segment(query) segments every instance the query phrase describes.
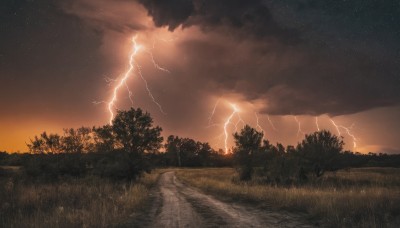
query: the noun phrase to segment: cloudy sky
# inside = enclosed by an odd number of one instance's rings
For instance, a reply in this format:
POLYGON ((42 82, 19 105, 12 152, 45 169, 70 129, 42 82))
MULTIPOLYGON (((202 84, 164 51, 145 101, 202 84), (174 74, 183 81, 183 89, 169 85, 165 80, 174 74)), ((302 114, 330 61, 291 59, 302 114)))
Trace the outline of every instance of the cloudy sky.
MULTIPOLYGON (((141 47, 134 60, 140 67, 154 98, 162 107, 166 114, 162 113, 149 95, 145 83, 135 70, 126 82, 132 93, 133 106, 149 111, 166 136, 172 134, 209 142, 215 149, 224 148, 224 124, 234 111, 231 105, 236 105, 238 111, 227 126, 228 146, 232 146, 231 133, 244 122, 265 132, 265 137, 274 143, 295 144, 306 134, 324 128, 344 137, 347 150, 399 153, 400 113, 400 3, 396 0, 201 0, 79 0, 64 1, 43 0, 2 0, 0 7, 0 150, 15 151, 26 151, 25 141, 42 131, 61 132, 63 128, 107 124, 110 117, 107 105, 111 98, 113 90, 128 69, 133 36, 141 47)), ((118 90, 117 109, 128 109, 132 105, 125 85, 118 90)))

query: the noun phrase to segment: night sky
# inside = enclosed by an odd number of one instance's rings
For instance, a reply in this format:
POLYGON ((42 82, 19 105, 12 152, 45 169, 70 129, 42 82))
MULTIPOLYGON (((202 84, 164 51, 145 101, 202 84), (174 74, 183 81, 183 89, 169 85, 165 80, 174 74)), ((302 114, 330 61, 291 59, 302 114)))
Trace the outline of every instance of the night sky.
MULTIPOLYGON (((148 94, 143 80, 134 72, 126 83, 132 92, 133 107, 139 107, 150 112, 156 123, 164 129, 164 136, 172 134, 209 142, 215 149, 224 148, 223 124, 232 113, 232 103, 241 111, 232 118, 227 128, 229 132, 228 146, 233 146, 231 135, 237 122, 240 129, 239 114, 245 123, 257 128, 256 116, 260 117, 258 129, 264 130, 266 138, 274 143, 295 144, 306 134, 317 130, 317 126, 338 133, 332 121, 337 124, 346 144, 346 149, 365 153, 370 152, 400 153, 400 6, 399 0, 136 0, 39 0, 1 0, 0 8, 0 150, 15 151, 26 151, 25 142, 42 131, 61 133, 63 128, 108 124, 110 116, 107 104, 118 81, 128 69, 133 36, 145 49, 135 56, 154 98, 167 114, 163 114, 148 94), (162 71, 153 66, 152 57, 157 64, 170 72, 162 71), (209 119, 214 109, 215 115, 209 119)), ((117 109, 127 109, 132 106, 126 86, 118 91, 117 109)))

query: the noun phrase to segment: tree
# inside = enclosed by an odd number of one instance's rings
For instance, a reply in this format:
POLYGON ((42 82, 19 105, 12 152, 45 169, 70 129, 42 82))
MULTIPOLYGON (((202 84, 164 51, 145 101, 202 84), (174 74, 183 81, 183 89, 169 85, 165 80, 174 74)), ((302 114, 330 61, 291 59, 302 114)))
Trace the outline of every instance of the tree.
POLYGON ((92 127, 94 146, 94 151, 99 152, 110 152, 116 149, 116 139, 115 135, 113 131, 113 127, 110 125, 106 125, 102 127, 92 127))
POLYGON ((167 163, 168 166, 172 165, 180 167, 182 166, 181 160, 180 147, 182 139, 176 136, 172 135, 170 135, 167 139, 167 141, 164 147, 165 147, 166 151, 167 163))
POLYGON ((91 151, 93 146, 91 134, 91 129, 86 127, 82 127, 75 130, 74 128, 64 129, 64 135, 61 139, 63 150, 66 153, 78 153, 89 152, 91 151))
POLYGON ((112 132, 108 132, 107 127, 100 131, 105 134, 106 147, 111 147, 111 142, 115 142, 115 149, 110 153, 108 153, 95 164, 95 169, 101 176, 110 177, 114 179, 135 179, 141 176, 143 172, 150 172, 151 168, 151 164, 149 160, 149 153, 156 153, 161 146, 163 139, 161 136, 161 128, 157 126, 153 128, 153 121, 149 113, 145 113, 140 109, 131 108, 129 111, 118 111, 116 116, 113 121, 113 125, 111 126, 112 132))
POLYGON ((190 167, 210 166, 215 165, 218 158, 215 158, 219 155, 212 149, 208 143, 204 143, 188 138, 181 138, 177 136, 170 135, 167 139, 165 146, 166 151, 165 156, 167 165, 183 166, 190 167))
POLYGON ((37 154, 42 153, 58 153, 62 152, 61 143, 61 138, 59 135, 55 134, 51 134, 49 135, 45 132, 43 132, 39 137, 35 136, 34 140, 31 139, 29 144, 27 144, 28 148, 29 148, 30 152, 37 154))
POLYGON ((247 125, 241 130, 240 134, 236 133, 234 134, 234 138, 236 147, 234 149, 234 154, 235 160, 240 167, 240 180, 250 180, 252 176, 253 172, 254 155, 257 154, 261 147, 261 143, 263 138, 263 133, 259 132, 247 125))
POLYGON ((116 140, 122 147, 126 151, 132 153, 136 153, 140 154, 150 152, 154 152, 158 150, 161 146, 163 139, 160 135, 162 130, 160 126, 153 127, 153 121, 148 112, 144 113, 140 108, 136 109, 132 108, 128 111, 118 111, 116 116, 113 121, 112 129, 115 135, 116 140))
POLYGON ((30 152, 36 154, 44 153, 45 142, 44 141, 41 137, 35 136, 33 140, 31 139, 30 138, 30 143, 27 144, 28 147, 30 152))
POLYGON ((338 169, 338 161, 340 154, 343 150, 344 143, 342 138, 332 134, 331 132, 325 130, 316 132, 312 134, 306 135, 305 138, 297 147, 298 152, 301 158, 305 159, 309 163, 311 164, 314 174, 318 177, 323 175, 325 171, 333 171, 338 169))

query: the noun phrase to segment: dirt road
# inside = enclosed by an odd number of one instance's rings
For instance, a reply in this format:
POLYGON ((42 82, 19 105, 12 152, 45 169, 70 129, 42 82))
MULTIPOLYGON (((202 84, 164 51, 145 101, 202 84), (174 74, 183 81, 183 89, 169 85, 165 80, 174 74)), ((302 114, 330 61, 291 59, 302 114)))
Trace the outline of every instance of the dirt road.
POLYGON ((299 215, 288 213, 268 211, 264 209, 262 210, 248 206, 241 205, 222 202, 209 195, 204 194, 193 188, 187 186, 178 181, 174 172, 167 172, 161 175, 159 182, 158 190, 154 197, 156 197, 152 213, 155 217, 148 226, 153 227, 173 227, 243 227, 312 227, 299 215))

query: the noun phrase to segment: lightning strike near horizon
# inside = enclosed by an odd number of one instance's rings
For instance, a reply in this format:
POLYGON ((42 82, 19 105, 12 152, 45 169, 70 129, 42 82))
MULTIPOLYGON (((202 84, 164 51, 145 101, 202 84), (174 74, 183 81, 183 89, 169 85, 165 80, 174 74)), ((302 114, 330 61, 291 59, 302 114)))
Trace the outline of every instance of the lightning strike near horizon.
POLYGON ((150 55, 153 64, 155 68, 165 72, 169 72, 169 71, 161 67, 155 62, 154 57, 151 52, 145 50, 145 47, 137 43, 137 35, 131 38, 132 44, 132 49, 129 55, 129 66, 127 70, 120 79, 113 79, 106 77, 106 82, 110 83, 116 82, 117 84, 113 90, 112 97, 108 103, 107 106, 110 116, 109 122, 111 125, 115 115, 114 110, 116 105, 118 92, 124 84, 128 92, 129 99, 133 106, 133 100, 132 98, 133 94, 128 85, 127 81, 132 74, 136 71, 137 73, 145 83, 145 87, 147 91, 149 96, 152 100, 158 107, 163 114, 167 114, 163 110, 161 105, 157 102, 152 93, 148 85, 147 81, 142 74, 140 65, 134 60, 140 50, 143 50, 150 55))
POLYGON ((265 137, 265 131, 261 126, 259 122, 259 118, 257 112, 255 112, 256 122, 256 128, 257 128, 263 132, 263 137, 265 137))
POLYGON ((297 118, 297 116, 294 116, 294 118, 298 125, 297 137, 299 137, 300 134, 306 134, 302 131, 301 127, 301 123, 297 118))
POLYGON ((333 119, 330 119, 331 123, 333 124, 336 129, 338 133, 338 136, 341 136, 341 132, 338 125, 337 125, 333 119))
POLYGON ((318 117, 315 117, 315 123, 318 131, 320 131, 319 122, 318 121, 318 117))
POLYGON ((274 131, 278 132, 277 128, 275 127, 272 121, 273 120, 271 120, 269 115, 267 115, 267 120, 268 118, 269 123, 274 131))
POLYGON ((353 123, 353 125, 349 127, 345 127, 341 125, 342 126, 338 126, 342 128, 346 131, 346 132, 353 140, 353 148, 356 148, 357 146, 357 139, 354 134, 353 135, 350 131, 354 125, 353 123))
POLYGON ((228 133, 227 128, 229 124, 230 124, 232 119, 235 115, 236 114, 240 111, 239 110, 236 105, 237 104, 230 104, 233 110, 231 114, 227 119, 224 124, 224 131, 225 141, 224 139, 225 152, 227 155, 228 151, 228 133))
POLYGON ((333 124, 337 131, 340 137, 341 135, 341 133, 340 128, 344 129, 346 131, 347 135, 351 137, 353 140, 353 148, 356 148, 357 146, 357 139, 354 134, 351 133, 351 129, 354 125, 353 123, 351 127, 345 127, 342 125, 335 124, 337 123, 331 119, 330 120, 332 124, 333 124))

